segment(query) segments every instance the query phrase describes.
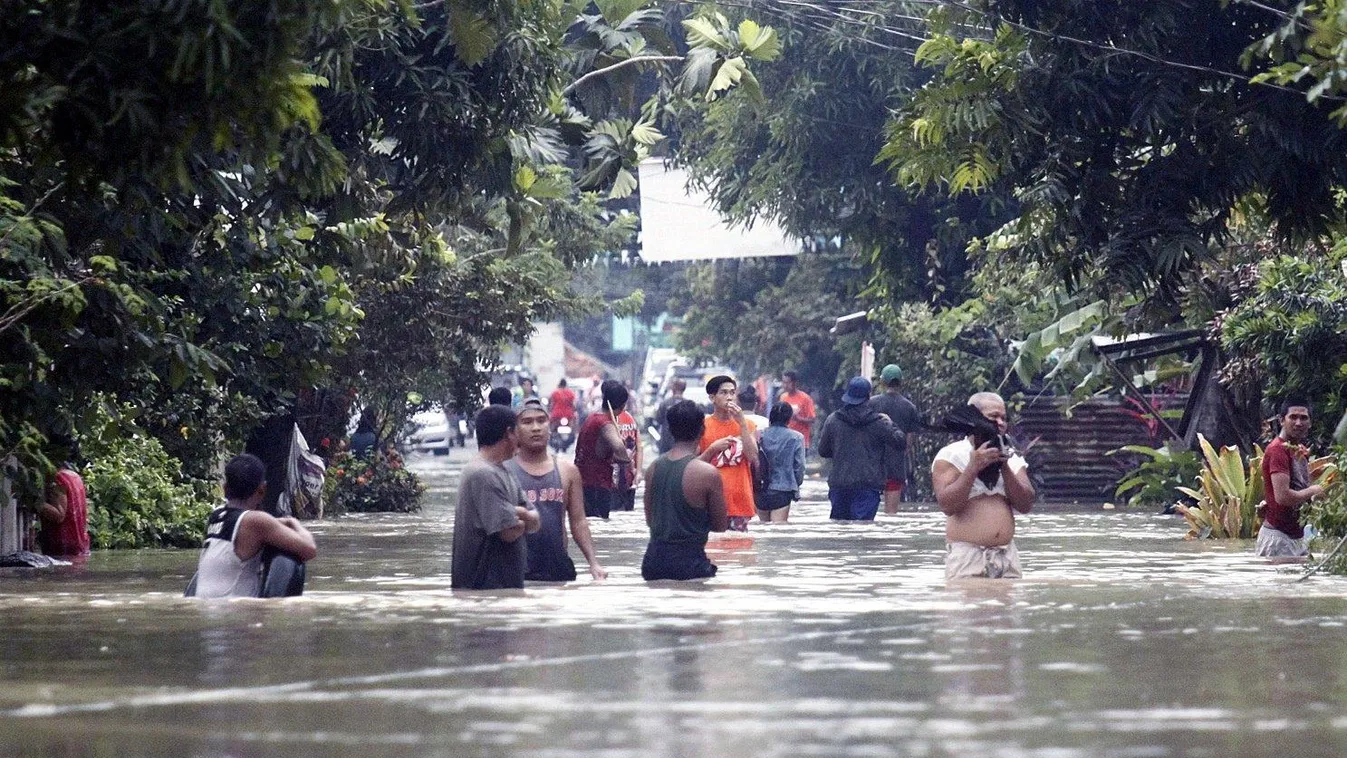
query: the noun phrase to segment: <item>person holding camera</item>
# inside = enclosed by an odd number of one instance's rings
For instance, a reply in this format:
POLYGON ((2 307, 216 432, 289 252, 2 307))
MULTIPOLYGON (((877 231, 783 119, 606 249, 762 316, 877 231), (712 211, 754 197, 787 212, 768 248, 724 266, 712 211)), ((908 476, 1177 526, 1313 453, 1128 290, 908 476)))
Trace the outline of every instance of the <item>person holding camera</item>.
POLYGON ((1029 513, 1037 496, 1029 478, 1027 461, 1014 450, 1005 434, 1008 428, 1005 401, 996 393, 982 392, 971 396, 967 404, 980 413, 979 422, 965 438, 945 446, 938 452, 932 465, 932 480, 937 502, 946 516, 946 579, 978 577, 997 578, 1020 578, 1022 574, 1018 553, 1013 539, 1015 532, 1014 512, 1029 513))

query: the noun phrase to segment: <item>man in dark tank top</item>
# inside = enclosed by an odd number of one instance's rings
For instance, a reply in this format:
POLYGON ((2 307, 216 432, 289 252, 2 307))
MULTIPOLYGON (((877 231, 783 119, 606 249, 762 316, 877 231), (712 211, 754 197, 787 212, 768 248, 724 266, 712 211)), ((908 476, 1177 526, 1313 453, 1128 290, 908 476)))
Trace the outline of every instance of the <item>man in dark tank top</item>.
POLYGON ((588 562, 591 575, 596 580, 606 579, 607 573, 597 559, 585 513, 583 493, 579 470, 572 462, 551 456, 548 451, 551 426, 549 414, 539 400, 524 401, 517 415, 518 443, 515 456, 503 464, 518 482, 526 500, 537 510, 541 523, 540 531, 527 535, 527 567, 525 577, 527 581, 565 582, 576 579, 576 569, 567 549, 566 520, 578 547, 588 562))
POLYGON ((715 576, 717 567, 708 560, 704 549, 710 532, 725 532, 728 521, 721 477, 714 466, 699 459, 698 447, 703 431, 705 417, 694 402, 685 400, 674 404, 667 411, 667 424, 674 442, 672 449, 657 459, 647 470, 644 497, 645 518, 652 535, 642 563, 642 577, 648 581, 701 579, 715 576))

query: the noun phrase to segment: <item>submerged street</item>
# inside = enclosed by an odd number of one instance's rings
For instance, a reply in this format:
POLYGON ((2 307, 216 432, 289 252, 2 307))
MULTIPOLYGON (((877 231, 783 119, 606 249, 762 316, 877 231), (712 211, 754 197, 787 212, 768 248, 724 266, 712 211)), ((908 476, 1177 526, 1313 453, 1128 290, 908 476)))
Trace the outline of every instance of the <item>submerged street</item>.
POLYGON ((646 532, 639 511, 591 524, 610 580, 592 584, 580 561, 581 580, 568 586, 532 586, 523 592, 453 593, 448 590, 453 489, 466 453, 410 461, 431 488, 423 514, 350 516, 314 525, 322 551, 302 600, 193 602, 179 595, 197 560, 194 551, 96 552, 86 568, 44 572, 0 571, 0 679, 0 755, 399 755, 640 756, 755 755, 1112 756, 1341 755, 1347 747, 1344 671, 1347 582, 1330 576, 1292 585, 1299 568, 1269 566, 1240 541, 1184 543, 1178 518, 1084 507, 1044 507, 1018 522, 1026 579, 947 586, 942 572, 942 516, 929 507, 860 525, 830 523, 823 485, 810 482, 788 525, 713 538, 709 551, 721 574, 703 585, 647 586, 638 576, 646 532))

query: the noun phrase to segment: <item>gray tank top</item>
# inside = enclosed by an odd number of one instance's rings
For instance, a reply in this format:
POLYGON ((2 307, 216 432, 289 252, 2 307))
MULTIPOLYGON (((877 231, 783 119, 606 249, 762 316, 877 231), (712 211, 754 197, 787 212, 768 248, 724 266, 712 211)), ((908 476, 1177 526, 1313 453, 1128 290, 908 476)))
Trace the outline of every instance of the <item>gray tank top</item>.
POLYGON ((552 469, 542 476, 530 475, 516 460, 510 459, 503 464, 519 484, 527 501, 537 509, 541 524, 538 532, 526 535, 527 545, 527 577, 532 580, 555 581, 567 581, 574 578, 574 565, 568 555, 564 525, 566 514, 565 493, 559 470, 554 459, 552 469))

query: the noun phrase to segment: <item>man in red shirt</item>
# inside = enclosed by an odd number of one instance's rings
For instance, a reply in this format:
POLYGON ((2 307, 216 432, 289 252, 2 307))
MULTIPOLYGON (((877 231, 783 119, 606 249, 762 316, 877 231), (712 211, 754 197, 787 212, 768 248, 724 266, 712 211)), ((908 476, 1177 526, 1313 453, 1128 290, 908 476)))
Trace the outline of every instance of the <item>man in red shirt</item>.
POLYGON ((1261 464, 1266 503, 1263 523, 1257 537, 1255 555, 1277 558, 1302 558, 1308 555, 1308 546, 1300 520, 1300 507, 1312 498, 1324 494, 1321 486, 1311 484, 1308 466, 1309 450, 1304 444, 1309 432, 1311 421, 1309 404, 1299 401, 1289 401, 1282 406, 1281 432, 1266 448, 1261 464))
POLYGON ((635 420, 625 409, 630 394, 620 381, 606 380, 600 387, 603 405, 602 410, 590 413, 581 427, 576 444, 575 462, 580 471, 586 515, 607 519, 611 511, 633 511, 637 471, 641 464, 639 433, 635 420))
POLYGON ((781 389, 777 401, 786 403, 792 406, 793 414, 788 426, 792 429, 801 433, 805 439, 805 446, 807 451, 811 443, 812 428, 816 418, 815 404, 811 396, 798 388, 798 374, 794 371, 787 371, 782 374, 781 389))
POLYGON ((554 428, 556 423, 563 418, 574 424, 576 417, 576 395, 574 391, 568 388, 567 381, 564 377, 559 380, 557 389, 552 392, 549 399, 549 416, 554 428))

